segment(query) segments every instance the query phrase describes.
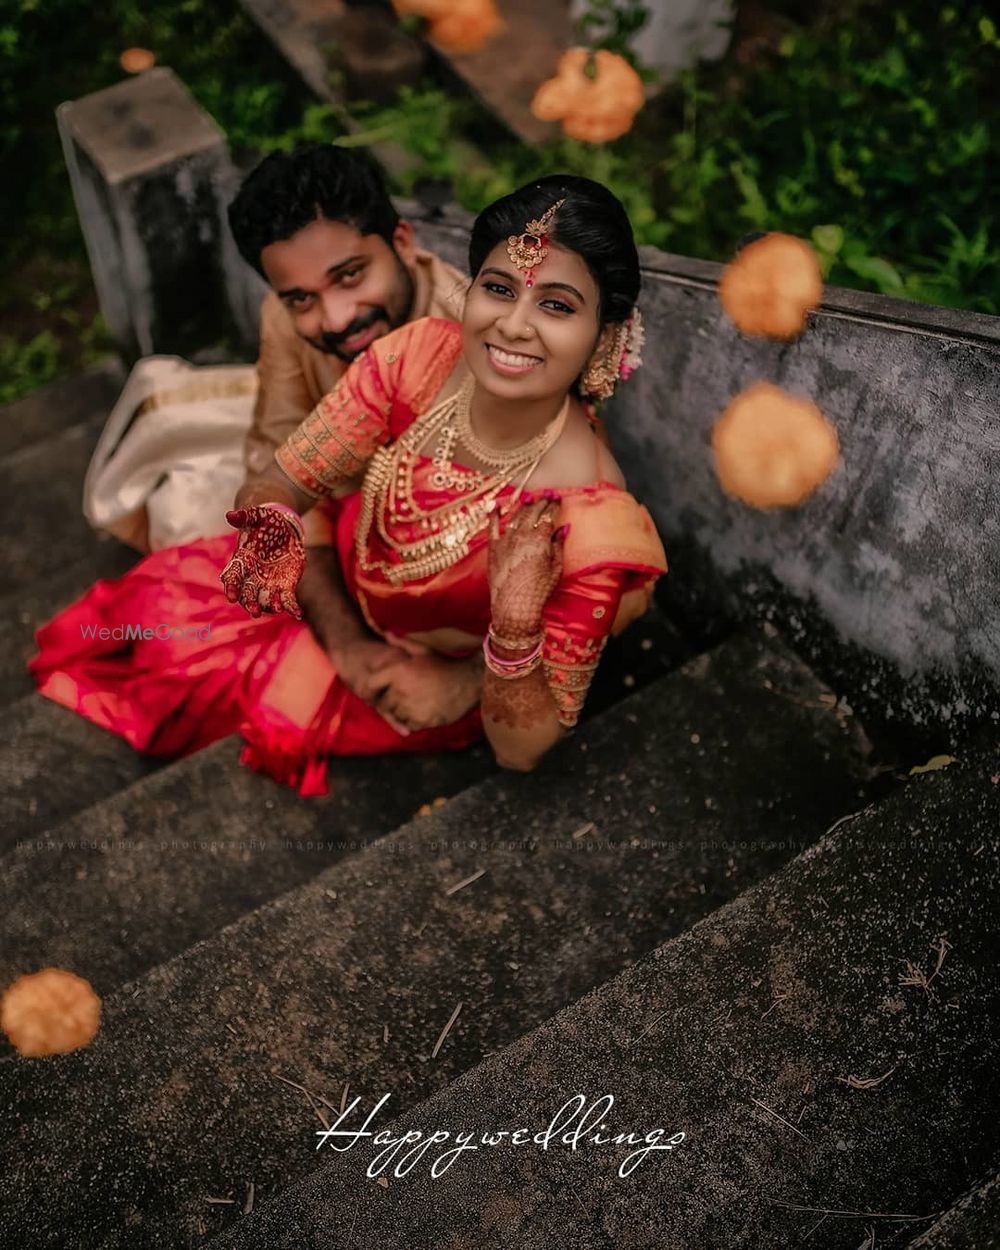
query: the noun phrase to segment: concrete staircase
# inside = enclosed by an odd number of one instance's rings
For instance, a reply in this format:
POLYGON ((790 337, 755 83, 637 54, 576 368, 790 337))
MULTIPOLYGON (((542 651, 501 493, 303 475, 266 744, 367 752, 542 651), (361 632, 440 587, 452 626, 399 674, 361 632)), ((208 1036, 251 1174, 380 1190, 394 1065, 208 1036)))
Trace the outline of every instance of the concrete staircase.
POLYGON ((31 1062, 1 1049, 0 1244, 20 1247, 401 1247, 784 1247, 797 1244, 858 1250, 870 1212, 880 1249, 938 1234, 946 1209, 999 1168, 996 950, 999 766, 996 736, 971 743, 951 768, 912 778, 881 771, 853 714, 771 627, 733 635, 706 651, 655 611, 611 648, 580 728, 532 775, 498 773, 485 749, 434 757, 332 761, 329 797, 305 801, 238 766, 235 740, 167 765, 138 758, 115 739, 32 693, 22 671, 34 628, 98 577, 120 573, 134 556, 89 534, 78 515, 82 468, 120 379, 107 368, 8 408, 0 427, 9 495, 0 631, 10 655, 0 676, 8 728, 0 759, 6 802, 0 876, 0 982, 51 963, 86 975, 104 999, 102 1030, 87 1049, 31 1062), (360 1099, 344 1126, 355 1129, 386 1094, 377 1128, 541 1130, 575 1093, 615 1095, 611 1132, 684 1131, 687 1140, 620 1179, 621 1147, 479 1149, 430 1183, 428 1161, 406 1176, 365 1177, 374 1147, 318 1155, 315 1133, 360 1099), (438 796, 450 800, 425 817, 416 810, 438 796), (18 515, 31 501, 31 543, 18 515))
POLYGON ((1000 1174, 995 1174, 965 1195, 926 1233, 911 1243, 911 1250, 995 1250, 1000 1244, 1000 1174))
MULTIPOLYGON (((961 766, 923 777, 881 803, 865 806, 781 870, 751 888, 752 875, 737 871, 733 901, 709 912, 681 905, 660 936, 673 938, 412 1107, 387 1076, 351 1086, 362 1107, 340 1127, 356 1132, 385 1091, 402 1115, 382 1114, 369 1131, 452 1133, 396 1175, 400 1149, 380 1173, 365 1174, 379 1147, 367 1141, 344 1151, 212 1243, 213 1249, 407 1246, 631 1247, 787 1248, 811 1240, 826 1250, 902 1245, 956 1198, 955 1177, 995 1163, 998 1140, 1000 982, 995 974, 996 926, 1000 897, 996 868, 996 743, 991 740, 970 748, 961 766), (615 1105, 590 1119, 612 1133, 687 1135, 671 1152, 647 1155, 624 1180, 616 1168, 636 1147, 578 1146, 479 1148, 433 1179, 430 1166, 463 1129, 543 1132, 564 1103, 583 1091, 589 1107, 611 1092, 615 1105), (946 939, 941 976, 928 986, 899 980, 909 961, 927 977, 937 965, 930 934, 946 939)), ((918 1246, 995 1246, 996 1186, 989 1186, 918 1246), (964 1218, 971 1240, 951 1232, 964 1218)))

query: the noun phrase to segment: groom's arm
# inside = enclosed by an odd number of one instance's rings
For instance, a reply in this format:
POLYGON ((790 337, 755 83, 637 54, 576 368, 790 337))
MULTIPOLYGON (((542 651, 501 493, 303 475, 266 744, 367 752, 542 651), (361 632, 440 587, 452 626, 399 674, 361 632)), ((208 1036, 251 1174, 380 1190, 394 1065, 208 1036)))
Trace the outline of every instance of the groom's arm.
MULTIPOLYGON (((261 304, 260 349, 257 365, 258 389, 251 425, 245 439, 244 452, 246 475, 244 486, 250 502, 265 502, 274 496, 268 493, 268 475, 274 465, 274 452, 314 408, 314 398, 303 371, 301 342, 288 321, 288 315, 272 292, 261 304), (263 487, 263 493, 254 492, 251 487, 263 487)), ((306 565, 296 593, 313 633, 328 652, 370 636, 354 603, 345 591, 330 518, 321 506, 310 510, 303 519, 306 539, 306 565)))

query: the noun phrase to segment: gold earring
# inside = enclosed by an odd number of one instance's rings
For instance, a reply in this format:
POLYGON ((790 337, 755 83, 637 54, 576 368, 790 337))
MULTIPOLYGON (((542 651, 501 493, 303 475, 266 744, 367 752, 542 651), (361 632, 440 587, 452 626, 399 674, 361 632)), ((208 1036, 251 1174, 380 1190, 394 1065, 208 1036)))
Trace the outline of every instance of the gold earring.
POLYGON ((600 399, 609 399, 615 389, 620 375, 619 370, 628 330, 627 324, 623 323, 608 338, 602 352, 599 348, 592 356, 582 379, 583 388, 586 393, 600 399))

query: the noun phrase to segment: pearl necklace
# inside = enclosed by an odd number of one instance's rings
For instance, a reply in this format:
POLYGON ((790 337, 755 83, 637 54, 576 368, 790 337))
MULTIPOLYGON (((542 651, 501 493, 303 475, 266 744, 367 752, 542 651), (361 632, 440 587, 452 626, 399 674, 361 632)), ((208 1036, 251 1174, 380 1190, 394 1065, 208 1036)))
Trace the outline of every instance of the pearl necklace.
POLYGON ((528 467, 519 494, 541 458, 561 435, 569 412, 569 395, 556 417, 537 435, 519 447, 501 451, 484 445, 472 432, 469 415, 475 382, 470 376, 458 391, 415 420, 391 446, 378 448, 368 466, 362 488, 362 504, 356 536, 358 560, 365 572, 379 571, 394 585, 426 577, 460 561, 468 553, 471 540, 484 527, 499 495, 521 469, 528 467), (436 437, 441 439, 434 454, 430 485, 440 489, 455 489, 465 496, 430 509, 419 506, 413 491, 413 474, 420 461, 422 449, 436 437), (498 471, 490 474, 455 466, 452 453, 458 440, 471 442, 470 452, 498 471), (369 559, 367 547, 373 523, 382 541, 399 556, 401 564, 369 559), (389 525, 417 525, 422 535, 416 539, 401 539, 389 532, 389 525))

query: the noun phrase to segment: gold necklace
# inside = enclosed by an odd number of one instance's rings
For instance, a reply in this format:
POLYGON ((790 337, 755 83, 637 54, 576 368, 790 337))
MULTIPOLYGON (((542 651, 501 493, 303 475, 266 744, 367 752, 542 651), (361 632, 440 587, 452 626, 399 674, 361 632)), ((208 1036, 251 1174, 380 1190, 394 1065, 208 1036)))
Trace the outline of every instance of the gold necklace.
MULTIPOLYGON (((513 463, 528 463, 544 448, 552 422, 526 443, 510 449, 497 449, 482 442, 472 429, 471 420, 471 400, 475 381, 470 379, 462 388, 463 392, 470 380, 474 382, 467 392, 460 393, 456 424, 459 441, 478 459, 493 468, 504 469, 513 463)), ((555 420, 560 418, 569 402, 568 395, 555 420)))
POLYGON ((356 547, 360 565, 366 572, 380 571, 394 586, 438 572, 467 556, 471 539, 483 529, 499 494, 522 468, 529 468, 520 486, 522 490, 541 457, 554 445, 565 425, 569 407, 569 396, 555 419, 538 435, 520 447, 501 452, 487 448, 488 457, 502 458, 503 470, 490 475, 474 470, 458 473, 451 457, 463 421, 467 424, 475 380, 469 378, 457 392, 414 421, 391 446, 378 448, 368 466, 362 488, 362 503, 356 535, 356 547), (420 461, 421 451, 436 436, 440 437, 430 483, 437 488, 458 489, 464 496, 427 510, 418 503, 413 490, 413 474, 420 461), (397 554, 401 563, 368 559, 367 546, 373 523, 386 546, 397 554), (421 536, 415 539, 399 539, 388 530, 392 523, 418 526, 421 536))

